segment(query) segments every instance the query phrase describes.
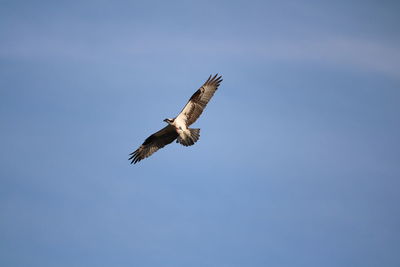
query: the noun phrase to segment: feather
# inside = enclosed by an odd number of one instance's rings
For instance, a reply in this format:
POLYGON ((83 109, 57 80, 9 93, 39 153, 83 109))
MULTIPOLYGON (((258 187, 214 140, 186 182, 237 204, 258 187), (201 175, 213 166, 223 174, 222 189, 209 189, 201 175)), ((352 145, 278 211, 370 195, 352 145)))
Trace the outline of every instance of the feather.
POLYGON ((218 77, 218 73, 214 76, 210 75, 210 76, 206 81, 191 97, 188 102, 177 117, 176 120, 182 120, 186 121, 187 126, 189 126, 195 122, 200 116, 208 103, 218 88, 218 87, 222 81, 222 76, 218 77))
POLYGON ((159 131, 149 136, 139 148, 130 154, 132 156, 128 159, 131 160, 131 164, 133 163, 135 164, 140 161, 152 155, 153 153, 174 141, 178 136, 178 134, 173 126, 169 125, 159 131))

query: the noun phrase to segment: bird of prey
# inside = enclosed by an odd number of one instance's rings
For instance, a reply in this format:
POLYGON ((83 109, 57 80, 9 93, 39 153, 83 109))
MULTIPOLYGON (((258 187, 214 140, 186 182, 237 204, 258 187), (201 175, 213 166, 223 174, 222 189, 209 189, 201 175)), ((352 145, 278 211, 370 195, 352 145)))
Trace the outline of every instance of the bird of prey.
POLYGON ((184 146, 190 146, 199 140, 200 134, 200 129, 196 128, 189 128, 189 126, 195 122, 200 116, 222 81, 222 77, 217 74, 214 76, 211 75, 206 81, 191 97, 178 116, 172 119, 168 118, 163 120, 169 125, 149 136, 139 148, 130 154, 129 160, 134 164, 148 157, 161 148, 169 144, 175 140, 184 146))

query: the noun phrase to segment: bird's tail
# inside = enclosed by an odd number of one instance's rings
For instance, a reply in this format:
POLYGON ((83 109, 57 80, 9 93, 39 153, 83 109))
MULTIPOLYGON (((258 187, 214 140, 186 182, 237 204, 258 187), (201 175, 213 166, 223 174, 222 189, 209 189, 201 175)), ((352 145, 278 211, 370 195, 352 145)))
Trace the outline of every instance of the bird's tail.
POLYGON ((185 146, 190 146, 197 142, 199 140, 200 136, 200 129, 196 128, 197 129, 189 128, 188 130, 183 132, 178 136, 177 141, 179 143, 185 146))

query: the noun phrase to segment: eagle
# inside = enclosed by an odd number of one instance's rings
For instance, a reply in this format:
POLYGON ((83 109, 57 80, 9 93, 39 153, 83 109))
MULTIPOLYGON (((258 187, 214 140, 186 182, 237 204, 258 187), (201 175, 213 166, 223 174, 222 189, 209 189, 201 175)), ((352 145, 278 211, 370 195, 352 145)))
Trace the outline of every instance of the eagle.
POLYGON ((174 118, 167 118, 163 120, 169 125, 148 137, 139 148, 130 154, 129 160, 134 164, 152 155, 153 153, 176 140, 176 142, 184 146, 190 146, 194 144, 199 140, 200 134, 200 129, 196 128, 189 128, 189 126, 195 122, 200 116, 222 81, 222 76, 214 75, 216 76, 210 75, 209 77, 205 82, 191 97, 180 113, 174 118))

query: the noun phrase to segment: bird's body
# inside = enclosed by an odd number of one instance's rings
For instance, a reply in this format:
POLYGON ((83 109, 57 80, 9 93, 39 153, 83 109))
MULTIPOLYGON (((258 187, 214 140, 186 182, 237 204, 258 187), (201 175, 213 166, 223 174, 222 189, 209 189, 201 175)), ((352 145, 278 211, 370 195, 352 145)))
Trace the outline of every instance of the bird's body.
POLYGON ((195 122, 199 117, 222 81, 222 77, 217 75, 213 76, 210 76, 206 82, 194 93, 178 116, 172 119, 165 119, 164 121, 169 124, 159 131, 149 136, 139 148, 130 154, 131 163, 136 163, 145 158, 151 155, 159 149, 172 142, 176 139, 177 142, 185 146, 190 146, 197 142, 200 136, 200 129, 189 128, 189 126, 195 122))
POLYGON ((179 135, 180 134, 188 130, 188 127, 183 119, 179 118, 175 118, 172 124, 171 125, 175 127, 175 128, 179 135))

